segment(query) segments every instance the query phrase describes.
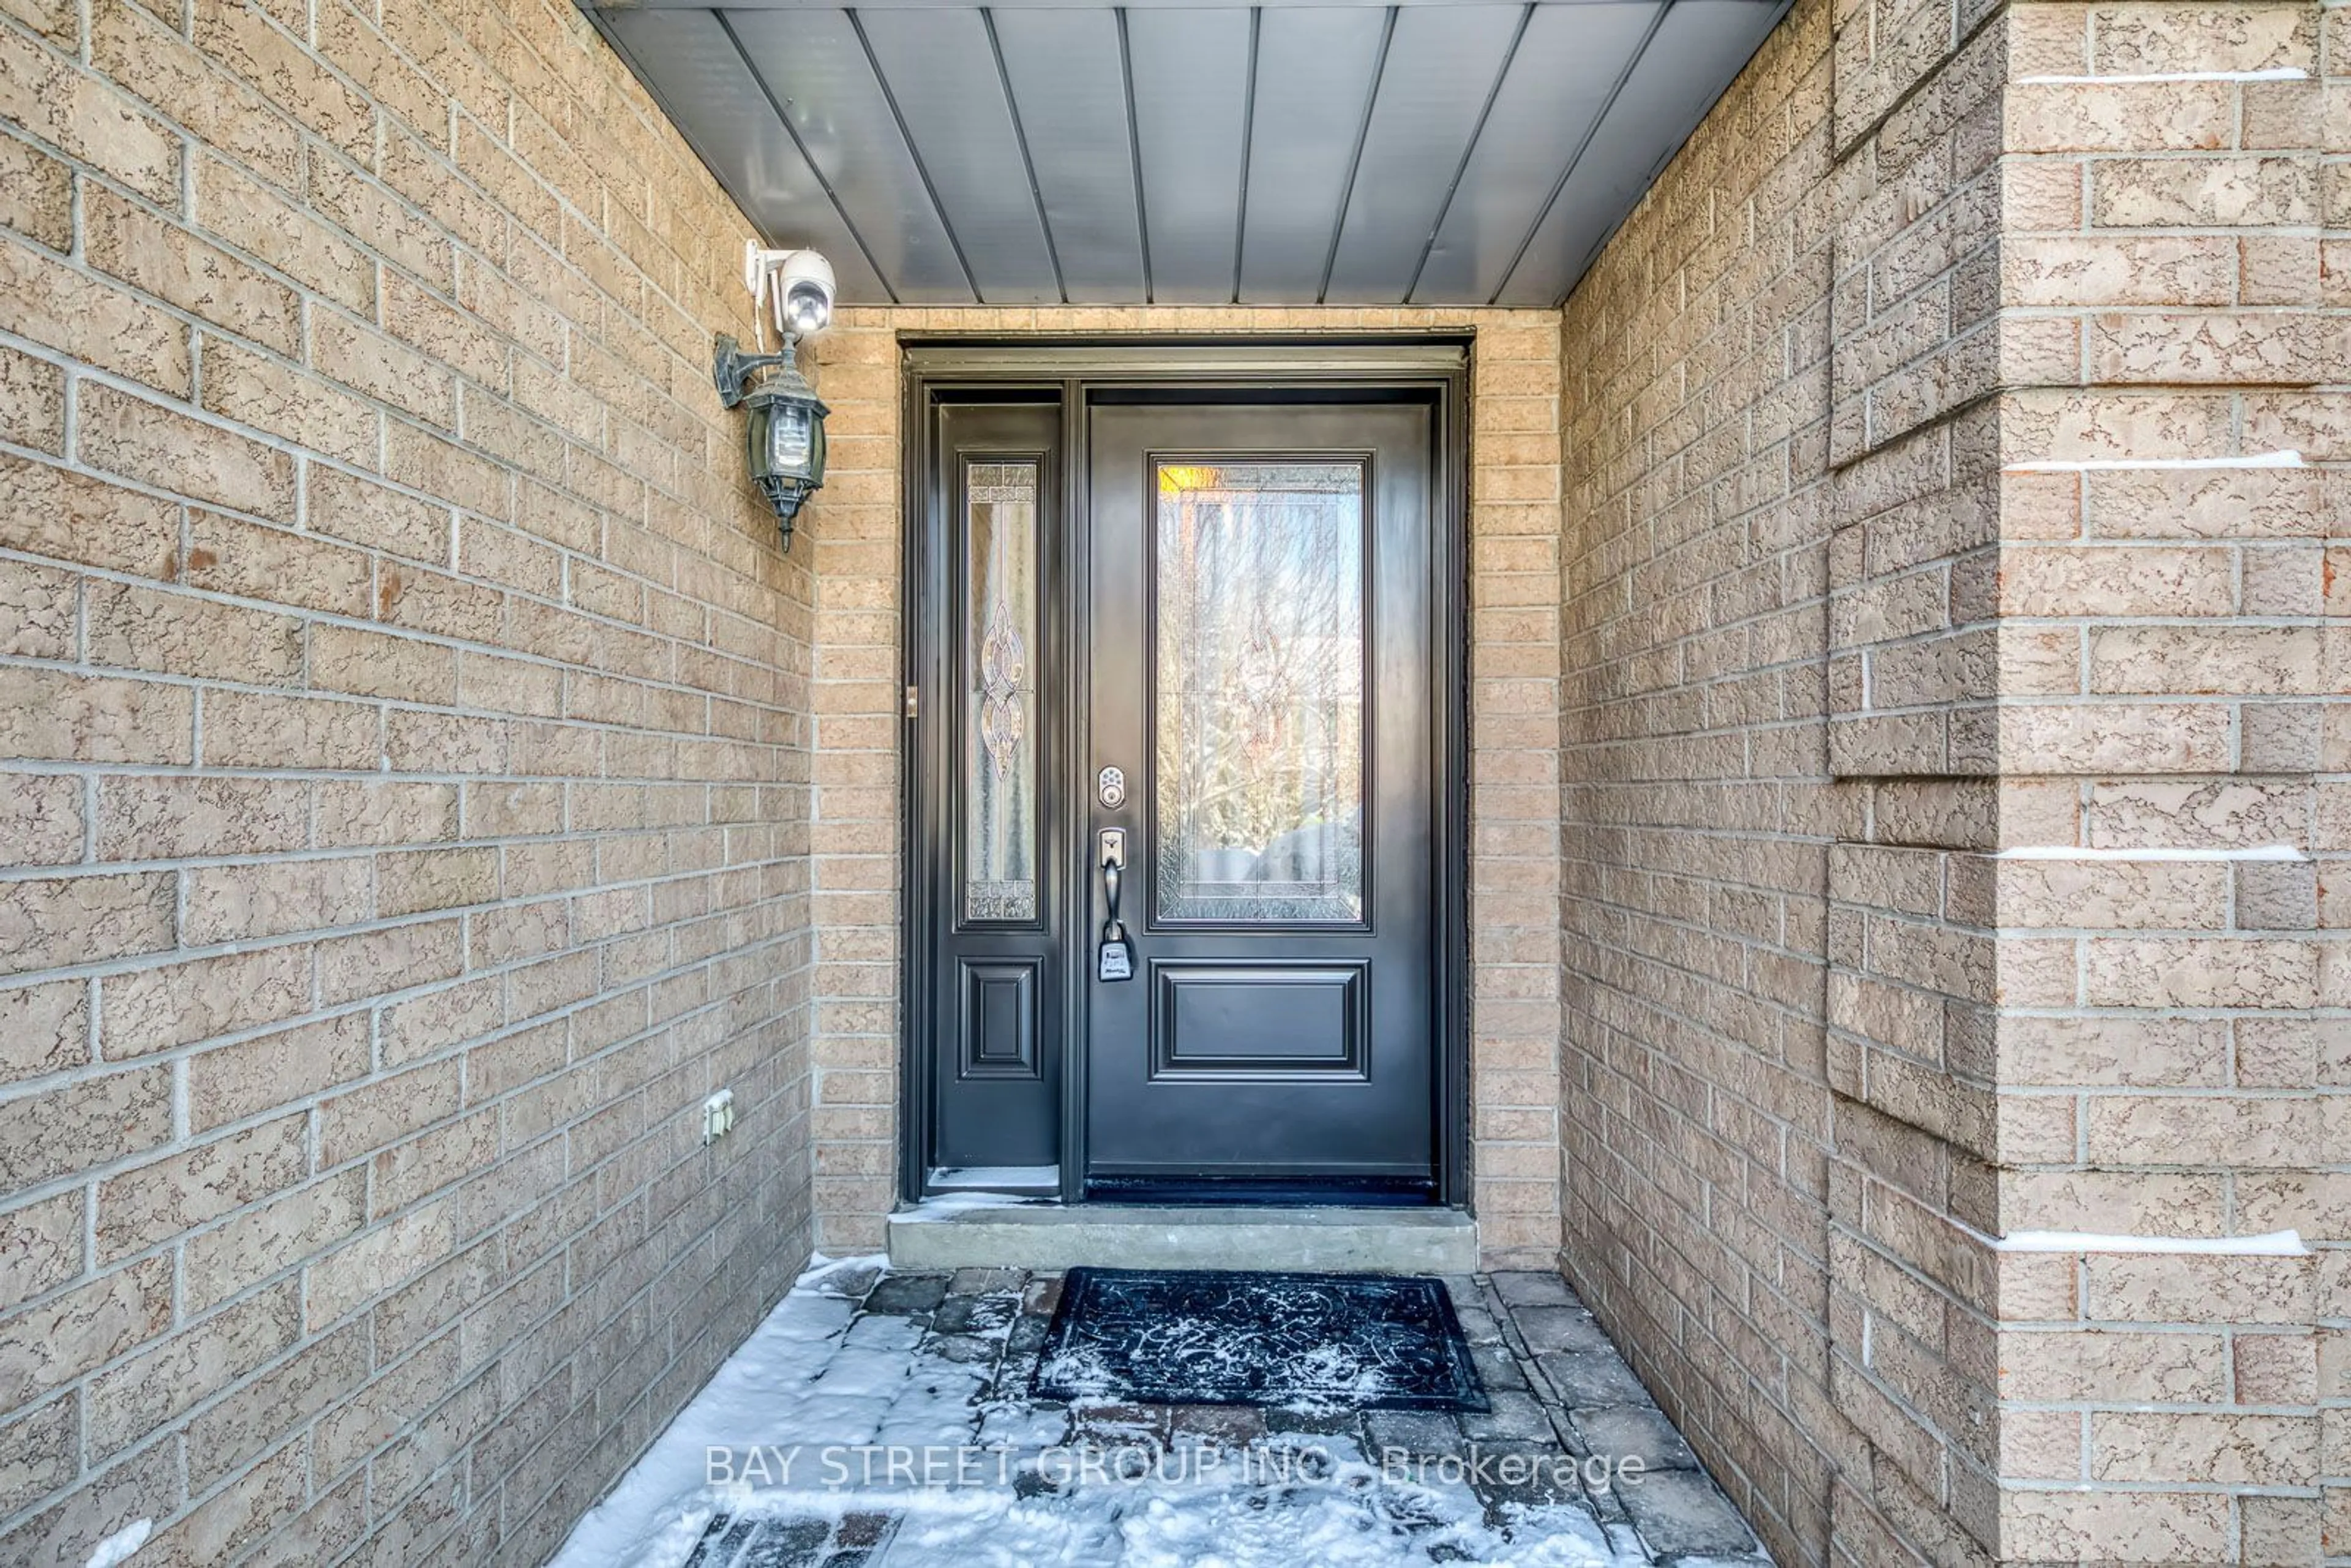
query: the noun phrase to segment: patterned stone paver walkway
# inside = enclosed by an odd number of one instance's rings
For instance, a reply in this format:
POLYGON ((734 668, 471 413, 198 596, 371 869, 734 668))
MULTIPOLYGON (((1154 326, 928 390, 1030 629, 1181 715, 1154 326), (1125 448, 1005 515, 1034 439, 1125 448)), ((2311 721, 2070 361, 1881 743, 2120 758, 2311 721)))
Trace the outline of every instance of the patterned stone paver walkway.
MULTIPOLYGON (((888 1273, 864 1267, 834 1270, 821 1289, 849 1304, 845 1331, 828 1337, 803 1409, 780 1414, 779 1431, 795 1444, 850 1444, 871 1457, 958 1443, 1019 1457, 1007 1478, 1019 1497, 1050 1496, 1087 1483, 1037 1461, 1045 1450, 1109 1454, 1111 1465, 1206 1453, 1243 1459, 1320 1450, 1369 1462, 1385 1479, 1441 1478, 1470 1489, 1490 1531, 1476 1552, 1461 1545, 1460 1521, 1416 1513, 1415 1489, 1362 1484, 1359 1500, 1407 1561, 1518 1560, 1510 1542, 1530 1519, 1583 1510, 1593 1546, 1613 1563, 1719 1567, 1768 1563, 1754 1538, 1586 1311, 1557 1276, 1505 1272, 1447 1280, 1493 1408, 1487 1414, 1305 1412, 1242 1406, 1067 1406, 1031 1398, 1027 1390, 1061 1284, 1059 1276, 974 1269, 950 1274, 888 1273)), ((691 1568, 871 1568, 932 1560, 899 1489, 919 1478, 884 1475, 866 1489, 853 1481, 824 1512, 753 1504, 714 1513, 685 1560, 691 1568)), ((1307 1490, 1271 1485, 1247 1506, 1279 1511, 1307 1490)), ((1529 1561, 1567 1561, 1529 1544, 1529 1561)))

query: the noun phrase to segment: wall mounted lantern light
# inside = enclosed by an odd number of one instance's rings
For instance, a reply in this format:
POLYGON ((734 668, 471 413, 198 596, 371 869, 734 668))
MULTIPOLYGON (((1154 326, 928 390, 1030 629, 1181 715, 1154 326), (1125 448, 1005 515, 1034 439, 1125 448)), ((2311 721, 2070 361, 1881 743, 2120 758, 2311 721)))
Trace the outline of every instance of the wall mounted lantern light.
POLYGON ((764 339, 767 309, 772 305, 774 325, 782 344, 781 351, 745 353, 731 336, 717 336, 713 376, 725 406, 747 411, 747 453, 750 475, 777 512, 784 548, 789 549, 795 516, 808 496, 824 483, 826 407, 797 369, 795 355, 798 341, 821 331, 829 322, 834 298, 834 277, 830 265, 815 251, 764 249, 754 244, 746 246, 746 283, 755 296, 755 319, 764 339))

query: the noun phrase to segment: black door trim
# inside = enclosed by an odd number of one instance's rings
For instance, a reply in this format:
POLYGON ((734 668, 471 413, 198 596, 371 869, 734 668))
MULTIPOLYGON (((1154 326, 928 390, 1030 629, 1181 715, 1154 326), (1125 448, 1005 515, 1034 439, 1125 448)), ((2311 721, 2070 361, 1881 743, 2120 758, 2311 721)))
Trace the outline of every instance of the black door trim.
MULTIPOLYGON (((1266 337, 1130 337, 901 333, 902 682, 935 704, 949 698, 934 668, 937 640, 923 633, 932 590, 934 408, 948 397, 1058 402, 1062 419, 1061 476, 1067 538, 1086 538, 1082 416, 1089 399, 1186 402, 1240 392, 1300 399, 1423 396, 1436 404, 1439 434, 1433 476, 1432 516, 1440 607, 1432 683, 1436 776, 1434 873, 1441 894, 1433 982, 1438 1017, 1437 1202, 1470 1207, 1468 1014, 1468 616, 1469 335, 1337 333, 1266 337)), ((922 1197, 933 1141, 932 1059, 923 1037, 934 1011, 933 923, 923 915, 940 894, 938 847, 927 841, 930 783, 918 718, 901 717, 901 946, 899 1194, 907 1202, 922 1197)), ((1063 1202, 1082 1201, 1085 1166, 1085 1051, 1065 1051, 1061 1170, 1063 1202)), ((1071 647, 1057 697, 1068 712, 1087 674, 1085 648, 1071 647)), ((1066 618, 1083 562, 1071 559, 1043 587, 1066 618)), ((1073 971, 1059 997, 1067 1039, 1075 1040, 1083 984, 1073 971)), ((1092 872, 1076 855, 1061 874, 1076 883, 1092 872)), ((1081 792, 1091 782, 1069 777, 1057 782, 1081 792)))

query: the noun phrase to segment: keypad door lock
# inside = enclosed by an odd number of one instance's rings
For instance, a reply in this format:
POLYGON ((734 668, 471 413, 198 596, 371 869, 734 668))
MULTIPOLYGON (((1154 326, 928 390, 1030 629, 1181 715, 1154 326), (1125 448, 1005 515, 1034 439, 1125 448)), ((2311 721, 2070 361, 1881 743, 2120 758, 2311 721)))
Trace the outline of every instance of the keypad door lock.
POLYGON ((1102 809, 1115 810, 1123 807, 1127 800, 1127 784, 1123 769, 1115 766, 1105 766, 1098 773, 1098 800, 1102 809))

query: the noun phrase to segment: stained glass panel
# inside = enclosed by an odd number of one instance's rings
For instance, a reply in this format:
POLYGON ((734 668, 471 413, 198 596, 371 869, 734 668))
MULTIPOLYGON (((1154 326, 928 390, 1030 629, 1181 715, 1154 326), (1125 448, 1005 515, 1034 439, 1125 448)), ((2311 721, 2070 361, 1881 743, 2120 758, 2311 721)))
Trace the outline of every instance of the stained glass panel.
POLYGON ((964 543, 965 819, 963 916, 972 921, 1026 922, 1038 918, 1038 776, 1034 677, 1036 631, 1038 465, 1032 462, 977 463, 967 465, 964 543))

